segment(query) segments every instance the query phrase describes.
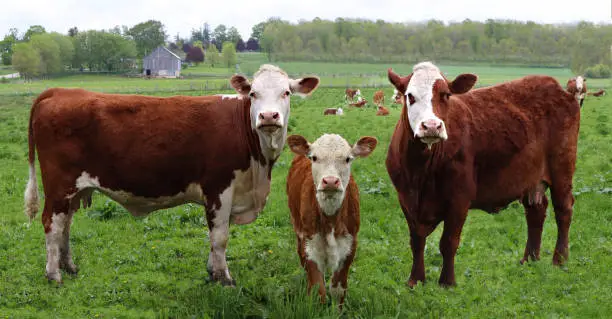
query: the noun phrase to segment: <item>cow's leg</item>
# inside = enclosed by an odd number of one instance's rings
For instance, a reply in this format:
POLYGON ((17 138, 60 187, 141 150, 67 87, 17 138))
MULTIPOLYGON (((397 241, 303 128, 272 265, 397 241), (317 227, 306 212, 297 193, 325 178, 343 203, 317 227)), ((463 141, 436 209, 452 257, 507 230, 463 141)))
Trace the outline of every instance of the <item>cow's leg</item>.
POLYGON ((551 184, 551 197, 554 209, 558 232, 556 245, 553 257, 553 264, 557 265, 561 265, 568 259, 569 253, 568 244, 569 246, 569 230, 573 213, 574 198, 571 192, 571 178, 565 183, 560 182, 551 184))
POLYGON ((72 218, 72 213, 69 208, 69 199, 54 200, 51 198, 46 198, 42 219, 46 236, 47 261, 46 270, 46 277, 50 280, 62 283, 62 277, 60 272, 60 268, 68 272, 73 274, 77 272, 77 267, 73 264, 69 243, 70 226, 72 218))
POLYGON ((208 205, 206 214, 207 218, 207 222, 209 229, 209 236, 211 248, 207 265, 208 272, 212 281, 217 281, 226 286, 235 286, 235 282, 231 276, 227 265, 226 256, 226 250, 229 237, 229 223, 231 211, 231 205, 233 197, 233 187, 231 186, 220 195, 220 207, 216 206, 212 203, 208 205))
POLYGON ((530 260, 540 260, 540 254, 541 238, 543 229, 543 225, 546 217, 546 210, 548 205, 548 201, 545 194, 546 187, 542 184, 535 191, 530 193, 523 197, 522 202, 525 209, 525 213, 527 221, 528 231, 528 237, 525 249, 524 256, 521 260, 521 264, 530 260))
POLYGON ((439 280, 439 284, 442 286, 452 286, 456 285, 454 264, 455 264, 455 257, 460 241, 461 232, 468 213, 467 204, 464 208, 459 205, 462 209, 454 210, 449 213, 444 221, 444 229, 441 237, 439 246, 443 259, 443 264, 439 280))
POLYGON ((317 265, 314 261, 307 259, 305 263, 305 269, 307 273, 307 290, 308 294, 310 294, 313 286, 318 284, 318 293, 320 297, 320 302, 325 304, 326 291, 325 286, 325 282, 323 274, 319 269, 317 265))
POLYGON ((424 250, 427 236, 434 230, 438 223, 428 226, 411 222, 409 212, 405 209, 403 205, 400 205, 403 211, 408 223, 410 234, 410 242, 413 258, 411 273, 408 282, 408 286, 412 288, 420 281, 425 282, 424 250))
POLYGON ((334 272, 331 282, 330 287, 330 292, 334 297, 339 299, 339 304, 341 308, 343 304, 347 287, 349 270, 354 258, 357 246, 357 242, 354 237, 352 244, 351 251, 343 262, 339 269, 334 272))

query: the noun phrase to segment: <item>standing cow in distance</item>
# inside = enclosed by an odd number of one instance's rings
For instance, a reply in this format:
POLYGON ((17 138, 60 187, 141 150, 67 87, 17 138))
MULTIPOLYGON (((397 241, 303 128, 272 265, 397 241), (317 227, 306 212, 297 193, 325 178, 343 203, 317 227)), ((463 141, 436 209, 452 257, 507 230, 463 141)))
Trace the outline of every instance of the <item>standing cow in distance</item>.
POLYGON ((581 76, 577 76, 569 79, 566 86, 567 91, 571 94, 575 96, 576 99, 579 103, 581 108, 587 91, 586 78, 581 76))
POLYGON ((377 106, 383 106, 384 104, 384 92, 381 90, 377 91, 376 91, 373 96, 373 103, 377 106))
POLYGON ((372 137, 361 137, 353 147, 341 136, 334 134, 324 134, 313 143, 309 143, 303 136, 293 135, 288 138, 287 144, 296 155, 293 160, 288 174, 286 187, 292 223, 297 237, 297 252, 302 266, 307 272, 308 294, 316 283, 321 303, 325 301, 325 274, 328 268, 333 273, 330 286, 331 293, 339 298, 342 305, 347 287, 349 270, 357 249, 357 235, 360 224, 360 212, 359 191, 350 169, 354 159, 358 157, 367 157, 376 148, 377 140, 372 137))
POLYGON ((352 103, 356 97, 361 97, 361 93, 360 89, 353 89, 347 88, 345 91, 345 100, 346 102, 350 102, 352 103))
POLYGON ((286 138, 291 94, 305 96, 313 92, 319 84, 319 77, 292 79, 279 67, 262 64, 251 84, 244 76, 234 75, 230 82, 239 95, 152 97, 148 96, 93 93, 80 89, 48 89, 37 98, 32 106, 29 127, 29 179, 25 192, 25 214, 32 220, 39 209, 34 152, 38 152, 45 198, 42 220, 46 237, 47 260, 46 273, 48 279, 62 283, 61 269, 74 275, 78 270, 73 262, 69 241, 71 220, 82 202, 84 207, 90 206, 93 191, 99 191, 119 203, 134 215, 146 215, 154 211, 189 203, 197 203, 205 207, 211 247, 207 267, 211 279, 226 285, 235 285, 225 260, 230 224, 247 224, 253 222, 264 208, 270 191, 272 167, 282 151, 286 138))
POLYGON ((542 232, 548 201, 545 192, 549 187, 557 224, 557 240, 553 256, 553 265, 562 264, 568 257, 569 230, 573 211, 572 179, 575 169, 580 113, 579 104, 572 95, 567 93, 554 78, 546 76, 530 76, 490 87, 471 90, 478 78, 472 74, 460 74, 452 81, 447 80, 436 66, 427 61, 414 66, 412 74, 402 77, 388 69, 389 81, 405 96, 402 112, 392 137, 388 151, 386 165, 410 230, 410 241, 413 257, 413 263, 408 285, 412 287, 419 281, 425 281, 424 249, 427 236, 443 221, 444 227, 439 246, 443 259, 439 285, 456 285, 454 260, 461 234, 469 209, 480 209, 494 214, 515 200, 521 200, 525 208, 528 230, 526 247, 521 262, 539 259, 542 232))

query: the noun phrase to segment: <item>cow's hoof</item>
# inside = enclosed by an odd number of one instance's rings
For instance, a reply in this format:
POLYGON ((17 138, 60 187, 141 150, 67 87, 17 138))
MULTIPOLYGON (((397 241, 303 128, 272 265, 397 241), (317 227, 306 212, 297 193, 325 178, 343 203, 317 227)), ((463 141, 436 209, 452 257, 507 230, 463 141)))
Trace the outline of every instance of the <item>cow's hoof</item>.
POLYGON ((77 275, 79 270, 77 266, 73 263, 67 263, 62 265, 61 264, 61 269, 62 269, 67 273, 73 276, 75 276, 77 275))
POLYGON ((62 285, 63 283, 61 274, 59 272, 55 272, 53 273, 47 273, 46 276, 48 280, 49 283, 55 282, 59 285, 62 285))
POLYGON ((236 282, 234 279, 226 277, 225 273, 221 272, 219 273, 212 273, 210 277, 210 281, 219 283, 223 286, 230 287, 234 287, 236 286, 236 282))

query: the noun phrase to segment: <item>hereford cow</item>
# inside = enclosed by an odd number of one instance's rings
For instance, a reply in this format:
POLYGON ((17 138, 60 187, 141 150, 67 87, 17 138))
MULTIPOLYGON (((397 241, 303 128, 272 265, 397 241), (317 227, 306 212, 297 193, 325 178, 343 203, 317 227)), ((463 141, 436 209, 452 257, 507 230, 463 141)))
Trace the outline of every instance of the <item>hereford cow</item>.
POLYGON ((367 100, 359 96, 356 102, 351 103, 348 105, 356 107, 361 108, 365 105, 367 104, 367 100))
POLYGON ((598 97, 603 96, 605 95, 606 91, 602 89, 599 90, 595 92, 588 92, 587 95, 590 95, 598 97))
POLYGON ((402 94, 399 93, 397 89, 394 89, 394 92, 391 98, 392 102, 392 106, 395 104, 399 104, 400 106, 403 102, 402 101, 402 94))
POLYGON ((361 93, 359 89, 353 89, 347 88, 345 91, 345 101, 348 101, 353 102, 355 97, 360 97, 361 95, 361 93))
POLYGON ((296 155, 293 160, 288 174, 286 187, 292 223, 297 236, 297 250, 301 264, 307 272, 308 292, 317 283, 321 302, 325 302, 325 272, 329 268, 333 274, 330 287, 332 294, 338 296, 342 305, 344 299, 350 266, 355 255, 360 221, 359 191, 350 170, 354 158, 367 156, 376 148, 377 140, 372 137, 362 137, 353 147, 341 136, 334 134, 325 134, 311 144, 304 137, 296 135, 289 136, 287 144, 296 155))
POLYGON ((399 201, 409 227, 413 262, 409 286, 425 280, 424 253, 426 238, 441 221, 445 223, 439 246, 443 260, 439 284, 444 285, 455 285, 454 258, 458 247, 461 233, 469 209, 480 209, 494 214, 515 200, 521 200, 525 208, 528 230, 528 237, 522 262, 539 259, 542 229, 548 203, 545 192, 549 186, 556 218, 558 235, 552 264, 562 264, 568 257, 568 238, 574 200, 572 193, 572 179, 575 168, 580 112, 578 102, 561 87, 557 81, 547 76, 529 76, 492 87, 470 90, 478 79, 474 74, 461 74, 452 81, 447 80, 436 66, 428 61, 415 65, 410 75, 401 77, 389 69, 388 76, 391 83, 405 96, 403 109, 390 143, 386 163, 388 173, 398 193, 399 201))
POLYGON ((385 107, 381 105, 382 106, 378 106, 378 109, 376 113, 377 116, 385 116, 389 115, 389 110, 385 107))
POLYGON ((253 222, 264 207, 270 190, 271 168, 285 145, 291 93, 304 96, 312 92, 320 84, 317 76, 294 80, 276 66, 264 65, 255 73, 252 85, 244 76, 234 75, 230 82, 239 95, 193 97, 189 96, 159 97, 94 93, 79 89, 48 89, 37 98, 32 107, 29 128, 29 179, 25 193, 25 213, 32 220, 38 211, 38 196, 35 166, 35 151, 38 152, 45 198, 42 220, 46 236, 47 259, 46 274, 49 280, 62 282, 61 269, 73 274, 77 272, 69 245, 69 234, 72 217, 82 202, 84 207, 90 206, 92 193, 95 189, 118 202, 134 215, 145 215, 157 210, 192 202, 205 205, 211 247, 207 268, 212 279, 226 285, 234 284, 226 263, 226 251, 229 224, 247 224, 253 222))
POLYGON ((586 95, 587 90, 586 79, 581 76, 578 76, 571 78, 568 80, 566 88, 569 93, 575 96, 576 100, 580 102, 580 107, 582 107, 585 95, 586 95))
POLYGON ((381 90, 377 91, 376 91, 373 96, 373 102, 376 106, 380 106, 384 105, 384 92, 381 90))
POLYGON ((343 111, 342 108, 328 108, 324 110, 324 115, 343 115, 343 111))

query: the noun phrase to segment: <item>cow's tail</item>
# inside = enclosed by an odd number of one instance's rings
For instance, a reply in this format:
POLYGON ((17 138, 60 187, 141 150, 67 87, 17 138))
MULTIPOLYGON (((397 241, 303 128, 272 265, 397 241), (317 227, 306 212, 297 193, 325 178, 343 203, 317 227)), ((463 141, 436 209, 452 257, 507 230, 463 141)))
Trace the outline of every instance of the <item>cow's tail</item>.
POLYGON ((29 217, 30 224, 37 214, 39 209, 39 196, 37 183, 36 168, 35 164, 36 154, 35 155, 36 147, 33 131, 33 119, 36 111, 41 101, 46 98, 52 96, 53 92, 52 90, 47 90, 41 94, 34 102, 31 109, 28 130, 28 152, 29 172, 29 176, 24 195, 24 209, 25 215, 29 217))

